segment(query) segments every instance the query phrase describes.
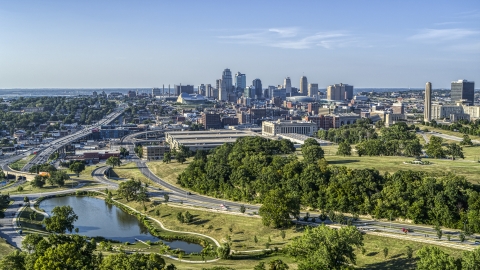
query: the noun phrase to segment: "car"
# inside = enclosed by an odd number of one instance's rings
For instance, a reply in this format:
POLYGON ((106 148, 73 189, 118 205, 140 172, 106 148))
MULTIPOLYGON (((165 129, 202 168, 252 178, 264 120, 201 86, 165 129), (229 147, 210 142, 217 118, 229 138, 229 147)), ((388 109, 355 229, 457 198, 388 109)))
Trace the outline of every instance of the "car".
POLYGON ((192 195, 192 193, 190 192, 185 193, 188 195, 192 195))

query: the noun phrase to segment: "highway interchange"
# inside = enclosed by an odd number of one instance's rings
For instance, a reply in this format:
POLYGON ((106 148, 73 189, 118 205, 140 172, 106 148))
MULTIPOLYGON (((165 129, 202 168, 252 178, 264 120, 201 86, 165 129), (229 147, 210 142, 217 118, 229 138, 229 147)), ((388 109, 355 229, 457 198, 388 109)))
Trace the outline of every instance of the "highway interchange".
MULTIPOLYGON (((163 191, 150 187, 149 192, 152 197, 162 197, 166 192, 172 198, 172 202, 180 202, 188 206, 200 207, 217 210, 222 210, 226 213, 239 213, 240 206, 245 205, 247 214, 254 214, 259 212, 260 205, 247 204, 223 200, 191 193, 175 185, 170 184, 157 176, 150 170, 145 162, 132 154, 129 160, 134 162, 145 176, 154 182, 163 187, 163 191)), ((374 230, 397 235, 403 235, 402 230, 404 227, 413 231, 407 234, 410 236, 423 236, 427 239, 435 239, 436 231, 430 226, 418 225, 393 222, 378 221, 369 219, 361 219, 354 224, 360 229, 366 231, 372 231, 374 230)), ((13 215, 19 213, 20 208, 19 204, 23 202, 24 196, 28 196, 32 200, 42 196, 71 192, 71 189, 57 192, 17 195, 12 195, 11 198, 15 202, 7 208, 5 212, 5 218, 0 220, 0 236, 4 238, 15 246, 20 247, 21 238, 15 230, 13 226, 13 215)), ((109 115, 95 125, 85 127, 81 130, 71 135, 52 142, 46 145, 37 156, 41 157, 32 161, 28 164, 40 164, 46 162, 50 154, 65 145, 89 134, 91 130, 114 120, 124 111, 120 110, 109 115)), ((104 184, 109 188, 117 188, 118 184, 110 180, 105 177, 105 171, 109 168, 105 166, 97 169, 92 173, 94 179, 104 184)), ((26 151, 18 155, 0 161, 3 171, 11 170, 7 165, 14 161, 29 155, 32 151, 26 151)), ((134 153, 133 144, 135 137, 145 133, 136 133, 122 138, 122 144, 132 153, 134 153)), ((455 230, 442 229, 444 235, 449 235, 453 238, 450 242, 459 244, 458 236, 459 232, 455 230)), ((461 245, 473 247, 479 243, 469 241, 461 245)), ((308 222, 308 224, 316 226, 321 224, 317 215, 309 215, 312 217, 317 217, 317 223, 308 222)), ((82 190, 93 190, 99 188, 89 188, 83 187, 82 190)), ((329 223, 328 219, 325 223, 329 223)))

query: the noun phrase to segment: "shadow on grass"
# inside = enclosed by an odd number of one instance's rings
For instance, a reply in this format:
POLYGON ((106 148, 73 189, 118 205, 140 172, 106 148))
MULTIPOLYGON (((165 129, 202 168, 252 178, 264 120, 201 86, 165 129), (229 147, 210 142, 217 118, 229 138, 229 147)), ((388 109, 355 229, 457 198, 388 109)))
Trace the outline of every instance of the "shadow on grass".
POLYGON ((367 253, 366 256, 374 256, 380 253, 378 252, 369 252, 371 253, 367 253))
POLYGON ((392 259, 381 262, 365 265, 366 270, 367 269, 416 269, 416 265, 415 260, 404 258, 394 258, 396 259, 392 259))
POLYGON ((337 160, 335 161, 328 161, 328 164, 332 165, 341 164, 345 164, 357 162, 360 162, 360 160, 337 160))
POLYGON ((196 225, 201 225, 206 223, 210 221, 211 220, 205 219, 196 219, 198 220, 193 220, 195 221, 191 222, 191 224, 196 225))

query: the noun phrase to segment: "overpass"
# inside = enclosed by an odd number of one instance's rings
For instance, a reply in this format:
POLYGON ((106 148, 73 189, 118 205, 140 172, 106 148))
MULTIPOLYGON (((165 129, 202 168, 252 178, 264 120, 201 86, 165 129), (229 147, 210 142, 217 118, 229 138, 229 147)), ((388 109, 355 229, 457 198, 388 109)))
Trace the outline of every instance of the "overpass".
POLYGON ((64 137, 55 140, 51 142, 46 144, 38 151, 39 153, 24 166, 22 170, 24 172, 28 172, 30 168, 34 165, 39 164, 43 164, 47 162, 50 155, 58 151, 63 151, 65 148, 65 146, 71 144, 71 143, 87 136, 91 134, 93 129, 99 129, 103 125, 108 124, 112 122, 124 112, 126 106, 123 106, 116 109, 116 111, 108 115, 94 125, 90 125, 86 126, 82 129, 74 133, 64 137))

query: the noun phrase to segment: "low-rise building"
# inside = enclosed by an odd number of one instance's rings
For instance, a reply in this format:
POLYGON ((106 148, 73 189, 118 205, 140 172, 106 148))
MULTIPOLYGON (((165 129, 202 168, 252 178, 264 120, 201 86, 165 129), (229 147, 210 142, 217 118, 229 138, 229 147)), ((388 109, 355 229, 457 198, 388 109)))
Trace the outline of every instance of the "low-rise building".
POLYGON ((143 158, 147 160, 162 160, 166 152, 170 152, 170 150, 169 146, 163 145, 150 145, 146 146, 143 146, 143 158))
POLYGON ((318 129, 316 124, 310 121, 309 122, 303 121, 286 121, 279 120, 275 121, 262 121, 262 136, 275 136, 281 133, 290 133, 303 134, 308 136, 312 136, 316 133, 318 129))

